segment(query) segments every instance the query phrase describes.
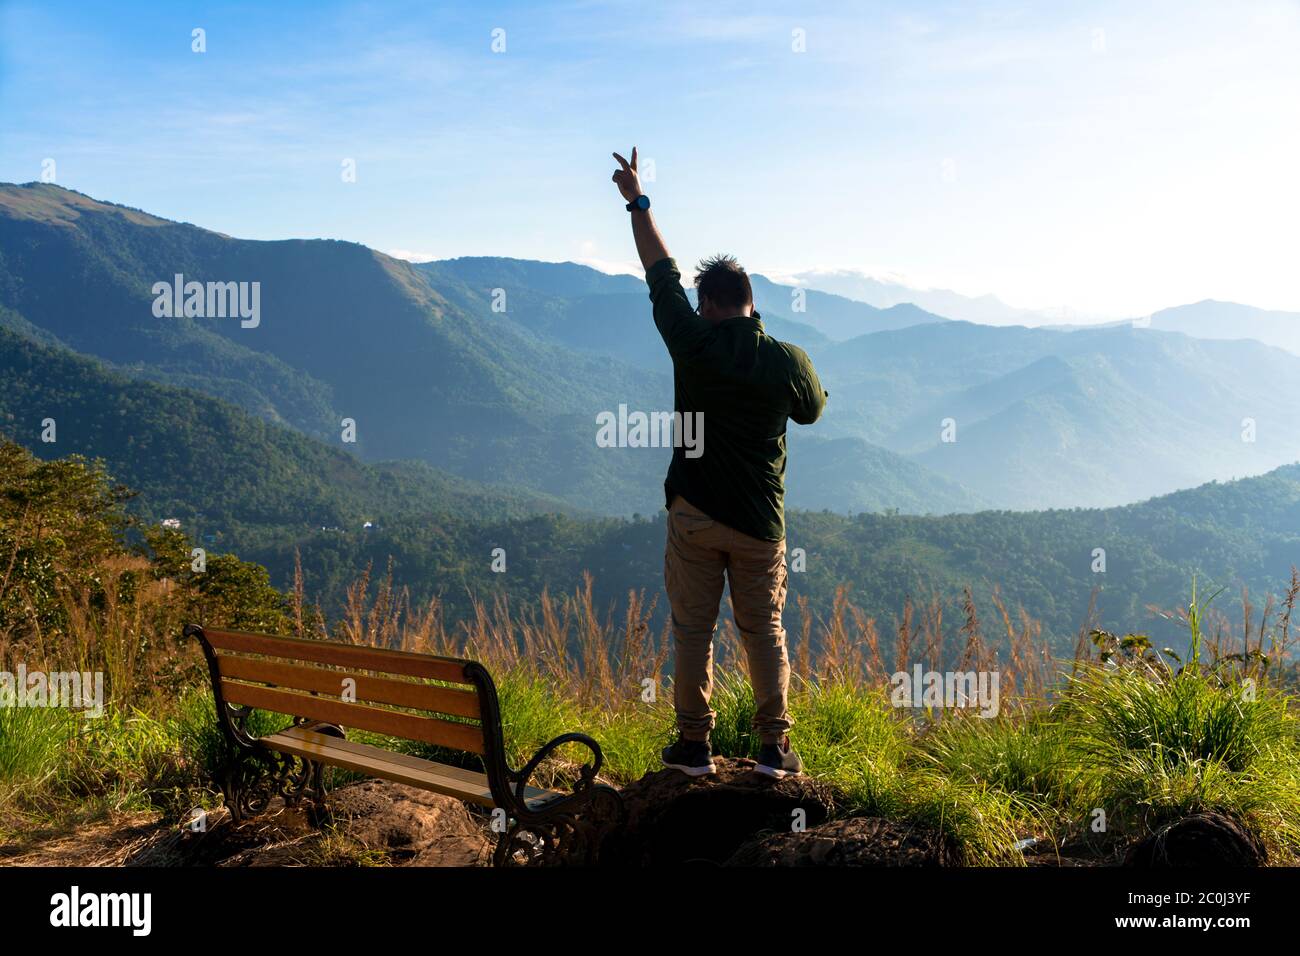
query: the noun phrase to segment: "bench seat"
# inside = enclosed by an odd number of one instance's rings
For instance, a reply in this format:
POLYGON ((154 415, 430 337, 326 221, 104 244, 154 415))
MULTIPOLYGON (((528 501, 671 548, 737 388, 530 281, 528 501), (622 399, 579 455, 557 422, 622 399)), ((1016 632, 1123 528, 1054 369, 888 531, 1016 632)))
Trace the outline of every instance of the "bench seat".
MULTIPOLYGON (((258 744, 278 752, 443 794, 488 808, 495 806, 486 774, 447 765, 324 734, 302 727, 292 727, 285 730, 258 738, 258 744)), ((539 809, 549 802, 564 798, 564 793, 528 786, 524 790, 528 809, 539 809)))

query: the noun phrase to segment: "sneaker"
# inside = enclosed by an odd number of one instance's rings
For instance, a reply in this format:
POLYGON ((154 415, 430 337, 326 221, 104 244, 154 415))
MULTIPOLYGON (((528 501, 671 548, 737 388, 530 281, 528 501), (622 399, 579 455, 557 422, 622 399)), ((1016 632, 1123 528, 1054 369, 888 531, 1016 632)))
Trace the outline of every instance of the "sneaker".
POLYGON ((665 766, 679 770, 691 777, 709 775, 715 772, 710 743, 706 741, 695 741, 679 736, 677 742, 662 751, 662 760, 665 766))
POLYGON ((756 772, 779 779, 789 776, 796 776, 802 773, 802 763, 798 755, 789 745, 789 738, 785 736, 780 743, 766 744, 761 746, 755 769, 756 772))

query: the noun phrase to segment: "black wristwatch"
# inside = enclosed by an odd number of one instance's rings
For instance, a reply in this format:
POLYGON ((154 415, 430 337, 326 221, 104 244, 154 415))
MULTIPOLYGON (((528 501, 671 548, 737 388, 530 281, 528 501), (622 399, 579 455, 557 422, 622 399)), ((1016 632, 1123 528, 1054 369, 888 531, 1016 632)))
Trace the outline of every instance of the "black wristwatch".
POLYGON ((648 210, 650 206, 650 198, 644 194, 639 196, 633 201, 628 203, 625 208, 630 212, 637 210, 648 210))

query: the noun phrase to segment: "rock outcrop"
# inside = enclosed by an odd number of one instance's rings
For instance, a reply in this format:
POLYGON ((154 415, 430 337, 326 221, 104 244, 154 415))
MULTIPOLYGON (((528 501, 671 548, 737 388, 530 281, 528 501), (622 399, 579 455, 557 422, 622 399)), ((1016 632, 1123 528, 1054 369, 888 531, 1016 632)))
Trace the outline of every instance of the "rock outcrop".
POLYGON ((1124 865, 1142 867, 1179 867, 1183 866, 1232 867, 1251 867, 1267 865, 1267 851, 1259 837, 1232 817, 1214 812, 1201 812, 1187 816, 1167 824, 1129 849, 1124 865))

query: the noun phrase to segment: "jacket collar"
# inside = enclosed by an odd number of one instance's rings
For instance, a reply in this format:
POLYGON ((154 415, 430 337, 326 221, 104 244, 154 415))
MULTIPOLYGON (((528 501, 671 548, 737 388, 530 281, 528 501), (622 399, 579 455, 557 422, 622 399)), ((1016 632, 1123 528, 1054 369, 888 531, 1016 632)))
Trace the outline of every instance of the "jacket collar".
POLYGON ((760 314, 757 310, 753 310, 749 316, 737 316, 722 320, 717 323, 718 326, 729 325, 733 324, 740 325, 752 324, 757 327, 758 331, 765 331, 760 314))

